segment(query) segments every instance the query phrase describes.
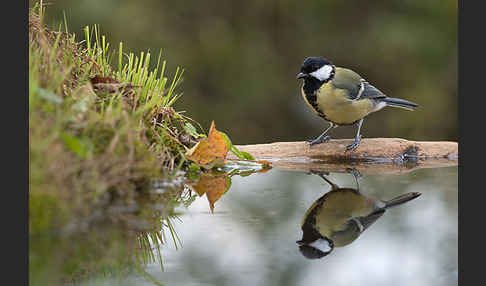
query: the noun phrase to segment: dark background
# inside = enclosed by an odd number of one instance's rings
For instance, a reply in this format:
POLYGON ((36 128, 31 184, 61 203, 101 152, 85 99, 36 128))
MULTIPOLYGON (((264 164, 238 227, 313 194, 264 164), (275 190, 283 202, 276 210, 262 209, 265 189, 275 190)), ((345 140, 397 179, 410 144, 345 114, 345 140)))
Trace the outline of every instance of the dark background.
MULTIPOLYGON (((150 50, 155 58, 160 49, 168 63, 168 75, 172 77, 178 65, 185 69, 183 82, 179 90, 185 94, 175 105, 177 110, 185 110, 187 115, 200 122, 207 131, 211 120, 215 120, 218 129, 227 132, 235 144, 258 143, 280 141, 297 141, 313 138, 320 134, 327 125, 325 121, 314 115, 300 97, 301 82, 294 79, 304 58, 310 56, 325 56, 337 65, 353 69, 389 96, 403 98, 422 105, 414 112, 390 108, 371 115, 365 120, 362 130, 363 137, 399 137, 415 140, 458 140, 457 108, 457 1, 292 1, 288 0, 276 1, 209 1, 105 0, 52 0, 46 11, 49 25, 56 28, 62 22, 64 10, 71 31, 76 33, 78 39, 85 39, 82 30, 85 25, 100 24, 112 47, 117 48, 120 41, 124 42, 124 50, 136 52, 150 50)), ((353 137, 356 129, 342 126, 333 132, 334 137, 353 137)))

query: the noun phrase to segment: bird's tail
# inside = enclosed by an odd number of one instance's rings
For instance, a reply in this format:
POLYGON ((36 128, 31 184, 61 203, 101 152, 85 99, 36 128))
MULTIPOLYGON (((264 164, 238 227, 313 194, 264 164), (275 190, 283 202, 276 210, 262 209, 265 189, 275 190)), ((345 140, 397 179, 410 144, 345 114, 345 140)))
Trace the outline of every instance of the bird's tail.
POLYGON ((384 98, 380 98, 380 101, 384 102, 389 106, 403 108, 409 110, 415 110, 413 109, 419 106, 419 105, 415 103, 406 100, 395 98, 386 97, 384 98))
POLYGON ((387 201, 385 201, 385 208, 388 208, 403 204, 404 203, 416 198, 420 196, 421 194, 422 193, 415 192, 411 192, 399 196, 387 201))

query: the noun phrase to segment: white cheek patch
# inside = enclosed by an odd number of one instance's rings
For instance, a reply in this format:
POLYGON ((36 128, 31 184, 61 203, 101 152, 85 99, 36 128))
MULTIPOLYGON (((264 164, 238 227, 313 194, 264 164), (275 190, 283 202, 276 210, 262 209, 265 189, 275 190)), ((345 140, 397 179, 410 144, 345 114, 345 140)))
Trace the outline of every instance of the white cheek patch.
POLYGON ((309 245, 313 247, 318 249, 323 252, 326 253, 332 250, 332 248, 329 243, 329 241, 321 238, 315 241, 310 244, 309 245))
POLYGON ((320 80, 320 81, 324 81, 328 79, 329 79, 333 69, 331 65, 325 65, 319 69, 318 70, 311 73, 309 74, 312 76, 320 80))

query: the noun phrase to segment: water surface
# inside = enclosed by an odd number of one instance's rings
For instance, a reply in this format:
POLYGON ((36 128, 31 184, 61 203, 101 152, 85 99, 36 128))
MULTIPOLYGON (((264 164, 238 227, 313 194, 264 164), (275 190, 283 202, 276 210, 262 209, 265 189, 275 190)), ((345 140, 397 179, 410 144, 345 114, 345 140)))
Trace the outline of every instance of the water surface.
MULTIPOLYGON (((216 201, 212 213, 206 195, 199 196, 187 207, 181 206, 176 209, 179 219, 172 224, 181 240, 182 247, 176 247, 170 242, 161 246, 164 272, 158 263, 149 263, 144 269, 163 285, 392 285, 458 285, 458 167, 446 167, 431 169, 421 169, 400 175, 363 175, 360 179, 360 193, 369 198, 384 200, 409 192, 421 192, 421 196, 402 205, 389 209, 351 243, 342 247, 335 247, 331 253, 319 259, 309 259, 302 255, 296 242, 302 238, 301 223, 309 207, 318 199, 332 189, 319 175, 293 171, 283 171, 275 168, 265 173, 253 174, 247 177, 232 176, 231 187, 216 201)), ((326 177, 340 187, 356 188, 356 181, 351 173, 331 173, 326 177)), ((155 285, 148 280, 137 275, 130 275, 119 283, 123 285, 155 285)), ((110 281, 104 280, 103 284, 109 285, 110 281)))

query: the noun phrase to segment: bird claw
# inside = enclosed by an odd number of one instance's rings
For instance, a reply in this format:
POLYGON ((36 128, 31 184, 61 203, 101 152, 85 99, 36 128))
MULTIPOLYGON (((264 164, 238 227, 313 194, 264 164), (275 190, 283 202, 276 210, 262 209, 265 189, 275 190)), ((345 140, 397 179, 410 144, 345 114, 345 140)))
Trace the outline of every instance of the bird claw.
POLYGON ((346 170, 347 172, 352 174, 354 177, 359 178, 362 176, 360 172, 357 169, 353 168, 346 168, 346 170))
POLYGON ((322 137, 319 137, 313 140, 307 140, 307 141, 311 147, 313 145, 322 143, 327 142, 330 140, 330 136, 326 136, 322 137))
POLYGON ((354 150, 358 147, 361 140, 361 135, 358 136, 360 137, 356 137, 354 142, 346 147, 346 151, 350 151, 354 150))

